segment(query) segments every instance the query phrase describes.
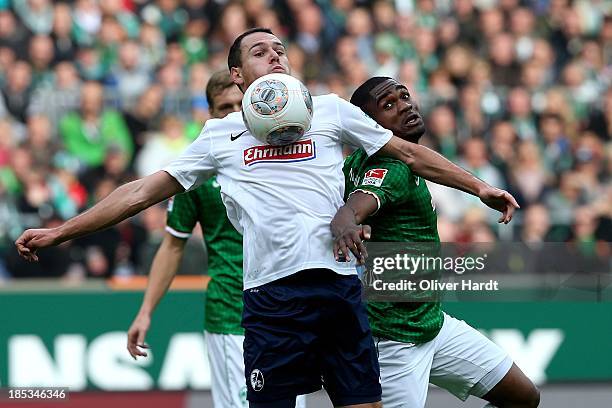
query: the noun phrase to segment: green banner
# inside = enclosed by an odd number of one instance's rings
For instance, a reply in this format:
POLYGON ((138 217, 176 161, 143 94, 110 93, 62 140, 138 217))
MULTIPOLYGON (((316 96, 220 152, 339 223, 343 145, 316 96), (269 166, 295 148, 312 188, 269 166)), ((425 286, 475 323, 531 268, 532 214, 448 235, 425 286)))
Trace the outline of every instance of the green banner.
MULTIPOLYGON (((204 318, 204 293, 186 291, 169 293, 157 308, 146 341, 151 347, 151 357, 134 361, 126 351, 126 332, 141 303, 142 292, 117 292, 100 289, 88 291, 8 291, 0 292, 0 386, 68 386, 74 391, 86 389, 120 390, 183 389, 206 389, 210 387, 210 375, 202 329, 204 318)), ((530 377, 538 383, 573 381, 612 381, 612 354, 609 347, 612 341, 612 303, 463 303, 453 302, 445 306, 447 312, 481 330, 507 351, 530 377)))

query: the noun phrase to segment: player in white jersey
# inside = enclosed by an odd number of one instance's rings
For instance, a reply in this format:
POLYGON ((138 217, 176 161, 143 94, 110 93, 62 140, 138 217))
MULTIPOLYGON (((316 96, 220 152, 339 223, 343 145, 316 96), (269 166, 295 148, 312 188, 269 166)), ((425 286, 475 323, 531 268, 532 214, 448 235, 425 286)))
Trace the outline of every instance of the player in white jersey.
MULTIPOLYGON (((15 243, 19 252, 27 260, 38 260, 37 249, 53 245, 106 228, 172 195, 196 187, 213 174, 217 174, 229 218, 244 235, 244 294, 245 362, 249 402, 252 407, 293 407, 296 395, 314 391, 324 385, 335 406, 358 407, 381 407, 378 364, 365 310, 361 302, 361 288, 353 265, 337 262, 331 252, 332 240, 329 223, 343 201, 342 142, 363 148, 368 154, 379 152, 401 159, 421 177, 478 195, 486 204, 503 212, 504 219, 510 219, 517 205, 511 194, 488 185, 429 149, 394 137, 355 107, 334 95, 315 97, 312 128, 298 143, 282 148, 265 147, 248 133, 238 113, 208 121, 199 137, 179 159, 157 173, 120 187, 91 209, 56 228, 27 230, 15 243)), ((268 29, 254 29, 244 33, 233 43, 228 61, 233 81, 243 91, 257 78, 272 72, 291 73, 284 46, 268 29)))
MULTIPOLYGON (((232 407, 236 408, 247 407, 243 354, 244 331, 241 326, 242 300, 242 238, 230 224, 221 200, 218 183, 213 177, 197 189, 174 197, 169 201, 166 225, 166 233, 152 263, 147 288, 139 311, 128 331, 128 351, 135 359, 139 356, 147 357, 147 353, 137 346, 144 344, 146 334, 149 329, 153 312, 157 305, 168 289, 179 267, 185 248, 185 244, 196 223, 200 224, 207 245, 209 282, 206 294, 204 332, 211 372, 211 391, 214 408, 232 407)), ((206 92, 211 118, 222 118, 232 112, 239 112, 241 108, 242 94, 232 81, 228 71, 224 70, 213 73, 207 85, 206 92)), ((298 408, 305 407, 305 397, 300 395, 296 404, 298 408)))

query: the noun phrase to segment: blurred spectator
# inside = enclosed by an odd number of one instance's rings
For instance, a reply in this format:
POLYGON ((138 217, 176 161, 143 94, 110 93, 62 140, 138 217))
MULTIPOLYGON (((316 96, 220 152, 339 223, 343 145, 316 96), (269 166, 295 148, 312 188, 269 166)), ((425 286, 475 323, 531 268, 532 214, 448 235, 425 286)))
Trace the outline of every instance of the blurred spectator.
POLYGON ((364 63, 369 70, 376 66, 375 58, 373 50, 374 40, 372 33, 373 29, 373 25, 370 14, 365 8, 359 7, 351 10, 348 14, 346 24, 346 28, 347 34, 354 38, 356 42, 357 51, 360 61, 364 63))
POLYGON ((163 92, 163 105, 162 109, 165 114, 172 114, 184 118, 190 112, 191 104, 191 95, 189 90, 186 86, 184 79, 181 65, 167 63, 160 68, 157 74, 157 82, 162 86, 163 92))
POLYGON ((142 66, 149 70, 153 70, 165 57, 166 42, 161 31, 156 26, 148 24, 142 24, 140 31, 139 42, 141 47, 140 50, 141 53, 140 58, 142 66))
POLYGON ((516 60, 516 52, 514 46, 514 38, 508 33, 503 32, 497 34, 490 40, 488 54, 491 59, 491 69, 493 81, 496 85, 504 87, 514 87, 519 85, 520 73, 520 67, 516 60))
POLYGON ((137 38, 139 31, 139 22, 136 16, 126 7, 126 3, 122 0, 104 0, 99 3, 102 15, 115 17, 125 32, 128 38, 137 38))
POLYGON ((102 81, 106 74, 106 68, 102 59, 101 53, 98 49, 88 46, 80 48, 77 54, 76 63, 80 76, 85 80, 102 81))
POLYGON ((76 207, 68 195, 64 187, 60 184, 56 178, 49 176, 47 171, 43 168, 37 167, 29 169, 28 173, 21 180, 23 184, 23 191, 17 202, 17 206, 20 213, 32 220, 38 217, 43 220, 47 220, 60 213, 62 219, 66 219, 76 215, 76 207))
MULTIPOLYGON (((457 37, 460 37, 463 41, 471 46, 477 45, 480 41, 481 34, 478 25, 477 9, 475 9, 473 0, 456 0, 452 3, 454 7, 454 13, 459 29, 457 33, 457 37)), ((449 23, 448 21, 442 23, 441 27, 449 23)))
POLYGON ((105 155, 104 162, 99 166, 88 169, 80 178, 80 180, 88 193, 92 193, 97 189, 99 184, 105 181, 119 185, 131 180, 132 175, 127 171, 130 163, 127 154, 122 150, 114 146, 110 146, 107 150, 105 155))
POLYGON ((574 211, 580 206, 586 203, 582 187, 579 176, 573 172, 566 172, 561 175, 558 189, 549 193, 545 200, 545 204, 549 208, 553 224, 567 228, 571 225, 574 217, 574 211))
POLYGON ((100 29, 102 18, 102 13, 95 0, 77 0, 74 5, 73 20, 75 33, 75 37, 78 43, 84 46, 90 46, 94 44, 95 37, 100 29))
POLYGON ((123 110, 123 116, 126 124, 133 139, 135 147, 135 153, 138 152, 145 142, 145 133, 159 128, 160 121, 162 114, 162 104, 164 96, 164 91, 160 85, 152 85, 143 92, 140 96, 137 103, 129 110, 123 110))
POLYGON ((580 178, 581 183, 588 201, 591 202, 604 195, 604 189, 601 181, 606 182, 612 181, 607 177, 605 177, 604 168, 604 148, 602 143, 593 132, 586 131, 581 134, 574 147, 575 169, 580 178), (604 177, 600 180, 603 175, 604 177))
POLYGON ((498 170, 489 162, 487 149, 484 139, 474 137, 465 141, 462 146, 462 156, 459 161, 462 166, 489 184, 501 188, 505 188, 505 184, 498 170))
POLYGON ((54 59, 54 52, 53 43, 50 37, 45 35, 37 35, 32 37, 29 44, 29 61, 32 68, 32 88, 34 89, 42 84, 49 83, 52 79, 52 69, 51 65, 54 59))
POLYGON ((16 61, 8 71, 6 80, 1 88, 2 94, 0 101, 0 117, 8 116, 12 119, 20 122, 25 123, 26 119, 26 114, 31 97, 32 89, 32 70, 29 64, 24 61, 16 61))
POLYGON ((54 156, 60 149, 52 133, 54 129, 51 125, 51 123, 47 116, 41 115, 32 115, 28 118, 27 125, 27 139, 24 146, 28 149, 32 157, 34 166, 45 169, 51 169, 53 164, 54 156))
POLYGON ((554 172, 559 172, 570 169, 572 162, 569 139, 564 129, 564 121, 561 115, 554 113, 545 113, 540 117, 539 126, 539 130, 542 136, 543 150, 543 157, 548 168, 554 172))
POLYGON ((455 87, 461 87, 466 83, 474 58, 473 52, 468 48, 462 45, 452 45, 446 52, 444 58, 444 66, 446 70, 450 75, 452 82, 455 87))
POLYGON ((49 83, 44 83, 35 90, 32 96, 28 109, 28 115, 44 115, 50 120, 53 130, 57 129, 57 124, 62 117, 70 112, 78 109, 80 100, 80 89, 81 83, 76 68, 71 62, 66 61, 58 63, 55 67, 53 77, 49 83))
POLYGON ((180 2, 177 0, 157 0, 146 6, 141 13, 142 18, 149 23, 159 26, 167 39, 177 39, 180 32, 187 21, 188 17, 187 12, 180 6, 180 2))
POLYGON ((510 29, 515 38, 515 49, 518 61, 524 62, 530 59, 533 53, 535 34, 535 26, 536 20, 534 14, 528 9, 523 7, 519 7, 510 11, 510 29))
POLYGON ((510 167, 514 165, 516 153, 517 136, 511 123, 507 121, 500 121, 495 123, 492 129, 490 138, 491 158, 491 162, 500 172, 507 184, 510 185, 509 180, 510 167))
POLYGON ((588 113, 588 106, 594 103, 599 96, 600 90, 596 82, 587 77, 584 69, 581 63, 577 62, 573 62, 566 65, 562 73, 562 78, 566 89, 566 93, 569 97, 572 105, 574 116, 577 120, 581 120, 585 119, 588 113))
POLYGON ((602 140, 610 142, 612 135, 612 86, 605 94, 603 100, 601 103, 601 107, 590 112, 587 128, 596 133, 602 140))
POLYGON ((510 90, 507 101, 508 105, 508 117, 513 126, 516 130, 519 137, 525 140, 534 140, 537 136, 537 121, 531 106, 531 99, 527 91, 522 87, 517 87, 510 90))
POLYGON ((53 7, 51 1, 47 0, 12 0, 14 10, 29 31, 35 34, 41 34, 46 35, 51 32, 53 21, 53 7))
POLYGON ((27 58, 27 45, 29 38, 29 34, 21 21, 17 20, 14 14, 9 10, 0 10, 0 47, 6 47, 15 52, 17 58, 21 59, 23 58, 27 58))
POLYGON ((550 180, 550 176, 543 163, 540 155, 538 146, 534 141, 526 140, 519 144, 516 158, 513 162, 511 172, 512 182, 517 188, 517 192, 521 194, 517 198, 521 206, 534 203, 539 202, 546 187, 550 180))
POLYGON ((203 18, 192 19, 188 22, 183 35, 181 36, 180 43, 187 58, 187 63, 192 64, 198 62, 206 61, 208 57, 208 47, 205 40, 209 25, 207 19, 203 18))
POLYGON ((73 34, 73 24, 72 13, 69 5, 65 3, 57 3, 54 7, 53 29, 51 36, 54 48, 54 63, 64 61, 68 61, 72 62, 76 56, 77 49, 77 45, 72 36, 73 34))
POLYGON ((547 241, 547 235, 550 229, 550 219, 548 209, 544 206, 540 204, 535 204, 525 208, 523 226, 521 233, 521 241, 528 243, 539 243, 547 241))
POLYGON ((0 119, 0 168, 6 166, 9 162, 11 152, 16 143, 11 124, 7 119, 0 119))
POLYGON ((103 17, 101 26, 96 39, 96 47, 98 50, 101 59, 101 63, 104 76, 108 74, 109 69, 117 63, 119 58, 119 48, 127 39, 127 34, 115 16, 103 16, 103 17))
POLYGON ((79 160, 84 167, 91 167, 100 165, 103 161, 108 147, 117 146, 131 156, 133 149, 133 142, 127 126, 119 113, 112 110, 104 109, 103 105, 104 99, 104 88, 97 82, 86 82, 82 87, 81 94, 80 111, 69 113, 61 119, 59 126, 60 135, 67 151, 79 160))
POLYGON ((461 107, 461 113, 458 117, 458 136, 462 139, 466 139, 472 136, 481 136, 485 134, 489 126, 489 120, 481 106, 482 96, 479 88, 473 85, 467 84, 462 89, 460 94, 459 103, 461 107))
POLYGON ((450 160, 454 160, 456 158, 458 146, 457 135, 456 120, 452 110, 448 106, 442 105, 433 109, 427 120, 427 125, 428 133, 434 138, 434 142, 437 148, 444 156, 450 160))
POLYGON ((136 159, 135 167, 138 176, 143 177, 151 174, 159 170, 181 154, 180 153, 189 145, 189 139, 186 137, 183 123, 179 118, 172 116, 167 116, 162 121, 160 133, 150 135, 136 159))
POLYGON ((112 67, 105 81, 107 90, 115 94, 120 106, 125 109, 131 109, 134 105, 139 97, 149 85, 151 79, 148 71, 140 63, 139 57, 140 53, 139 46, 135 41, 126 41, 120 45, 118 56, 118 63, 112 67))

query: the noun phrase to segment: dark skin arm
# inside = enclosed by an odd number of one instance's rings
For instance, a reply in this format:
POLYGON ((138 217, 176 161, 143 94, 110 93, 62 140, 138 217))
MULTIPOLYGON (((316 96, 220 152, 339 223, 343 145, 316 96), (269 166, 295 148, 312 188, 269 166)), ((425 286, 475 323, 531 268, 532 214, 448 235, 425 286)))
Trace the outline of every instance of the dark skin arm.
POLYGON ((342 258, 349 262, 351 252, 356 256, 358 263, 363 264, 368 255, 363 241, 369 239, 371 234, 371 229, 369 225, 360 225, 366 218, 376 212, 378 208, 377 200, 370 194, 365 193, 361 191, 355 191, 338 211, 331 222, 331 229, 334 240, 334 252, 337 262, 342 258))
MULTIPOLYGON (((432 150, 414 143, 407 142, 394 136, 388 143, 379 150, 378 154, 394 157, 406 163, 414 173, 425 179, 457 189, 479 197, 484 204, 503 213, 498 222, 507 224, 512 218, 514 211, 519 207, 514 198, 507 192, 489 185, 432 150)), ((366 225, 360 225, 366 218, 377 210, 377 201, 372 195, 357 191, 350 196, 346 204, 340 208, 332 221, 331 226, 334 242, 334 253, 337 261, 343 258, 349 260, 351 251, 360 263, 364 263, 367 253, 363 240, 369 238, 372 229, 366 225)))
POLYGON ((394 136, 390 141, 381 148, 377 154, 394 157, 406 163, 415 174, 427 180, 466 192, 476 196, 486 205, 502 213, 498 222, 507 224, 512 218, 514 212, 519 206, 514 197, 506 191, 491 186, 429 148, 413 143, 408 142, 394 136))
POLYGON ((41 248, 57 245, 63 242, 83 236, 105 229, 122 221, 155 204, 185 190, 172 176, 163 171, 158 171, 150 176, 122 185, 94 206, 83 213, 67 221, 59 227, 46 229, 28 229, 16 240, 15 244, 20 255, 28 261, 38 261, 37 250, 41 248))

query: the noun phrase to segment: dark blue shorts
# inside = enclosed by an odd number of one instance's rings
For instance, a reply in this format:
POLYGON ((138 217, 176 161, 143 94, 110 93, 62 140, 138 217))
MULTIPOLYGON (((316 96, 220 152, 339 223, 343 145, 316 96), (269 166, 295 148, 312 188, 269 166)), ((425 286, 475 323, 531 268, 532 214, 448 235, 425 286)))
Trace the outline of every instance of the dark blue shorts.
POLYGON ((361 299, 361 283, 356 276, 344 276, 327 269, 309 269, 244 292, 244 308, 242 325, 245 329, 244 354, 247 389, 247 399, 253 403, 273 402, 316 391, 324 386, 335 406, 353 405, 381 401, 381 391, 377 355, 367 318, 366 308, 361 299))

